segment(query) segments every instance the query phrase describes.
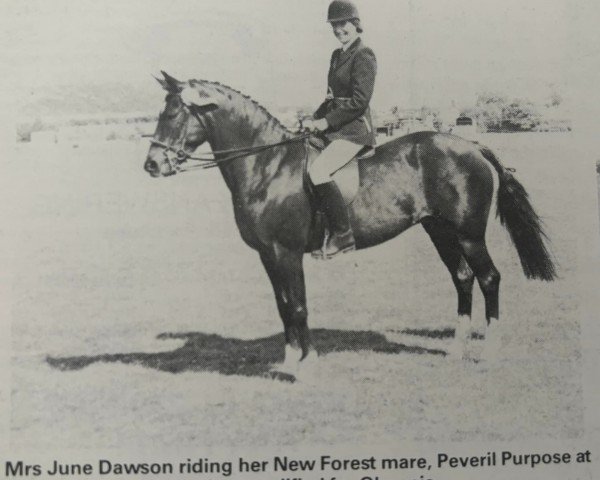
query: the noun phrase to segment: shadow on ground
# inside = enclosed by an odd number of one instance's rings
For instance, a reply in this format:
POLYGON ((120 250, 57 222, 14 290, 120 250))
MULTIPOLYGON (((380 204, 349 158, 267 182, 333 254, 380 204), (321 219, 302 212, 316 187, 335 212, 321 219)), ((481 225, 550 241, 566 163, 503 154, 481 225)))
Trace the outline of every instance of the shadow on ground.
MULTIPOLYGON (((283 334, 252 340, 245 340, 223 337, 216 334, 193 333, 164 333, 158 336, 159 339, 180 339, 185 341, 184 345, 172 351, 152 353, 133 353, 103 354, 91 356, 55 357, 47 357, 48 364, 56 369, 65 370, 78 370, 97 362, 112 363, 136 364, 166 372, 177 373, 185 371, 201 371, 216 372, 226 375, 236 375, 270 377, 293 381, 294 376, 273 372, 273 367, 284 360, 284 339, 283 334)), ((351 331, 319 329, 312 330, 314 345, 321 356, 334 352, 355 351, 369 351, 388 354, 408 353, 420 354, 445 355, 445 351, 401 344, 388 341, 383 334, 369 331, 351 331)))
MULTIPOLYGON (((398 333, 406 335, 410 335, 418 337, 427 338, 440 339, 440 340, 453 338, 455 333, 455 328, 447 328, 445 329, 411 329, 395 330, 391 329, 386 331, 393 333, 398 333)), ((471 339, 478 340, 482 340, 486 337, 478 332, 471 332, 471 339)))

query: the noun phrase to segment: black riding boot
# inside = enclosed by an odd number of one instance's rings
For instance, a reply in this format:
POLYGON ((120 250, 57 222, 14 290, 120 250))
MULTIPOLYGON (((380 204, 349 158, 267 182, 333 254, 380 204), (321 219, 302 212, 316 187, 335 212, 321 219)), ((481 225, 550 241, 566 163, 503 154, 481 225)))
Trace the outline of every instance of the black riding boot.
POLYGON ((313 252, 313 256, 318 256, 327 259, 331 258, 339 253, 344 253, 355 249, 355 239, 350 224, 347 208, 341 193, 334 180, 320 185, 315 185, 314 190, 318 200, 328 220, 330 232, 327 242, 322 251, 313 252))

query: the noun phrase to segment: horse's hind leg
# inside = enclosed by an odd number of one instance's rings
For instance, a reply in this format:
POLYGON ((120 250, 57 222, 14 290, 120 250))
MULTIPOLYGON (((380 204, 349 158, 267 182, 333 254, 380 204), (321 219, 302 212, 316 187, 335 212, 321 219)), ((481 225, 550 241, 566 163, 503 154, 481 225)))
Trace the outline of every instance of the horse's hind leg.
POLYGON ((500 275, 493 263, 486 246, 484 238, 470 238, 463 235, 459 235, 459 242, 461 246, 465 257, 469 265, 474 272, 483 294, 485 301, 485 308, 487 323, 483 355, 483 357, 490 360, 495 358, 500 348, 500 339, 498 330, 499 308, 499 293, 500 275))
POLYGON ((451 225, 433 217, 427 217, 421 222, 424 228, 431 238, 442 260, 449 271, 456 289, 458 298, 458 322, 455 332, 454 339, 448 351, 449 356, 460 358, 464 356, 466 349, 466 343, 471 333, 472 292, 474 280, 474 274, 463 256, 462 249, 456 231, 451 225))

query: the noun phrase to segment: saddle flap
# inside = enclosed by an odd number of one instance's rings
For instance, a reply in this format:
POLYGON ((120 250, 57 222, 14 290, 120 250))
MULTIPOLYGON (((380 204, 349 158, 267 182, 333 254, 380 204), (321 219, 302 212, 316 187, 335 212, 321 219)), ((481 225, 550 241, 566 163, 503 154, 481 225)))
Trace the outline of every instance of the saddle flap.
MULTIPOLYGON (((358 161, 372 157, 375 153, 375 148, 368 146, 366 146, 354 157, 347 163, 333 173, 331 177, 336 183, 342 194, 346 205, 350 205, 354 199, 358 191, 360 180, 358 166, 358 161)), ((311 163, 317 159, 315 157, 309 161, 311 163)), ((307 174, 305 177, 307 181, 310 181, 307 174)))
POLYGON ((336 183, 341 193, 347 206, 353 201, 358 191, 359 185, 359 180, 358 161, 356 156, 353 159, 335 172, 332 176, 332 178, 336 183))
POLYGON ((332 179, 336 182, 341 192, 347 206, 351 204, 357 194, 360 183, 360 179, 358 165, 359 160, 367 159, 375 155, 375 148, 371 146, 364 146, 352 160, 339 169, 332 175, 332 179))

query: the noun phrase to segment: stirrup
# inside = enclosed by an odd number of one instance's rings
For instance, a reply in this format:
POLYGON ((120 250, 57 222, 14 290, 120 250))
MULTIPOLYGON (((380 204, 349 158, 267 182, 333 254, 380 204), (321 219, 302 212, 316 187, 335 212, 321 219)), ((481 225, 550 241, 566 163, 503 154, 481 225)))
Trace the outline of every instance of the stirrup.
POLYGON ((356 248, 355 244, 351 244, 341 249, 335 251, 331 253, 323 252, 322 251, 323 258, 324 260, 328 260, 333 258, 338 255, 347 253, 356 250, 356 248))
POLYGON ((326 244, 322 250, 323 259, 330 259, 338 255, 352 251, 356 249, 354 237, 352 230, 350 228, 345 232, 341 233, 334 232, 327 240, 326 244), (341 245, 337 245, 338 241, 341 245))
POLYGON ((326 254, 323 249, 314 250, 311 253, 312 258, 319 260, 329 260, 333 258, 339 254, 347 253, 356 250, 355 245, 350 245, 346 247, 333 253, 326 254))
POLYGON ((355 245, 351 245, 343 249, 335 251, 335 252, 327 254, 328 253, 323 253, 323 260, 330 260, 339 255, 342 254, 348 253, 352 251, 355 251, 356 249, 355 245))
POLYGON ((316 259, 317 260, 324 260, 326 259, 322 248, 319 249, 315 250, 314 249, 311 253, 312 258, 316 259))

